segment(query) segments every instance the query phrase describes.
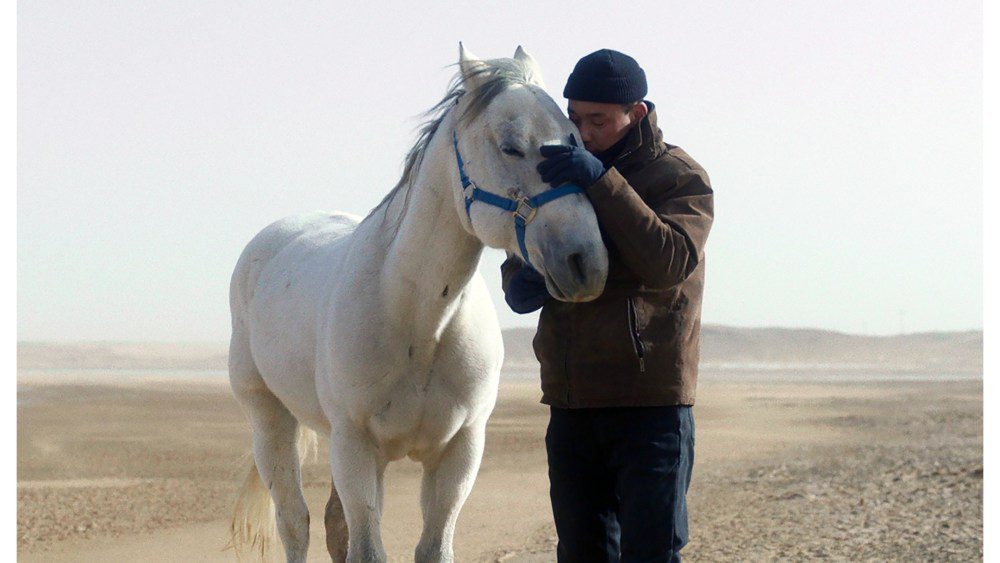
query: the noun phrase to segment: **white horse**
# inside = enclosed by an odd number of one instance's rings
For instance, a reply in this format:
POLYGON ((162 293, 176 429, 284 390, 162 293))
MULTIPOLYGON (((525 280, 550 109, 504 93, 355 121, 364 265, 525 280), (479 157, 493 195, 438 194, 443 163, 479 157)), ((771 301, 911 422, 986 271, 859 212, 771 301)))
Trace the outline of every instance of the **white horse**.
POLYGON ((235 546, 267 548, 274 515, 288 561, 305 561, 309 538, 309 515, 301 489, 300 450, 312 429, 329 438, 333 490, 326 516, 328 549, 334 560, 385 561, 380 529, 385 464, 408 456, 423 464, 422 494, 423 530, 415 553, 417 561, 451 561, 455 521, 474 481, 481 460, 487 419, 495 404, 503 352, 501 333, 486 285, 476 270, 484 245, 522 254, 545 276, 550 293, 570 302, 595 299, 603 289, 609 263, 592 206, 579 190, 566 192, 534 211, 526 198, 550 191, 534 168, 540 161, 539 144, 566 143, 575 129, 543 89, 537 63, 519 47, 513 59, 479 60, 460 47, 460 70, 444 99, 428 113, 433 115, 408 155, 400 182, 365 219, 345 213, 313 213, 280 220, 261 231, 244 250, 233 274, 231 288, 232 334, 229 364, 231 386, 252 427, 253 459, 231 524, 235 546), (513 197, 518 215, 503 209, 482 192, 513 197), (515 223, 519 216, 527 224, 518 235, 515 223))

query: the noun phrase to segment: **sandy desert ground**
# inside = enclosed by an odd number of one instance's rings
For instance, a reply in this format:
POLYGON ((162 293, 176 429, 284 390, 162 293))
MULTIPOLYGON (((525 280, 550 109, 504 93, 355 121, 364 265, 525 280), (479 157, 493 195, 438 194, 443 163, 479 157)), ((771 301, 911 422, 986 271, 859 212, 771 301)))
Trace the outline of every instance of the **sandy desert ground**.
MULTIPOLYGON (((683 554, 690 561, 802 559, 825 557, 841 560, 980 560, 982 556, 982 380, 867 382, 788 382, 759 377, 740 381, 703 375, 696 407, 696 465, 689 495, 691 539, 683 554)), ((235 561, 233 552, 222 551, 238 461, 249 445, 248 427, 222 379, 81 377, 64 372, 54 376, 18 375, 18 558, 22 561, 235 561)), ((555 536, 548 503, 543 438, 547 415, 534 382, 504 382, 490 425, 484 462, 474 490, 460 517, 455 550, 458 561, 553 562, 555 536)), ((393 464, 388 473, 384 538, 392 561, 409 561, 419 533, 419 465, 407 461, 393 464)), ((306 466, 306 494, 313 516, 311 560, 326 561, 321 517, 330 482, 324 464, 316 462, 306 466)))

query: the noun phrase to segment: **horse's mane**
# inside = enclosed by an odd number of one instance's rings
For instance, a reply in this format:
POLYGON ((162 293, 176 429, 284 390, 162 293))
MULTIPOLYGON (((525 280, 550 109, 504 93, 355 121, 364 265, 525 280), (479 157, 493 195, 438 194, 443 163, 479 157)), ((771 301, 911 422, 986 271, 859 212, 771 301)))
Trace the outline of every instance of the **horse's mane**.
MULTIPOLYGON (((421 124, 416 141, 406 155, 401 176, 397 183, 386 195, 368 214, 362 222, 376 215, 381 208, 386 207, 386 212, 383 216, 383 222, 388 212, 388 205, 401 192, 405 191, 403 209, 409 205, 410 187, 418 172, 429 144, 441 123, 460 97, 469 95, 468 104, 459 119, 463 121, 473 120, 501 93, 513 85, 529 85, 532 81, 531 70, 519 60, 503 58, 481 61, 466 73, 461 69, 454 75, 444 96, 439 102, 421 115, 428 119, 421 124), (470 79, 475 79, 480 85, 468 93, 463 86, 470 79)), ((402 212, 397 216, 393 239, 398 230, 402 212)))

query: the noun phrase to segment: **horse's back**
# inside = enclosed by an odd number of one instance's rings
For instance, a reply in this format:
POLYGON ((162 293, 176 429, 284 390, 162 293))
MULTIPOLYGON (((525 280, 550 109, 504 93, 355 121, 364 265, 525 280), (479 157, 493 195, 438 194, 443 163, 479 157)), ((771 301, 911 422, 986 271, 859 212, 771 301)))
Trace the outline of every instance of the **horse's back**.
MULTIPOLYGON (((231 300, 242 298, 245 302, 252 299, 255 285, 264 269, 270 264, 272 259, 293 242, 304 237, 312 238, 316 242, 332 243, 352 232, 360 221, 359 217, 345 213, 331 213, 316 211, 308 213, 287 217, 270 224, 258 233, 245 247, 235 269, 231 286, 231 300)), ((230 302, 235 312, 236 303, 230 302)))
POLYGON ((309 423, 319 417, 319 405, 315 395, 314 367, 315 363, 316 319, 332 276, 344 255, 349 236, 357 227, 360 217, 344 213, 314 212, 285 218, 273 223, 258 233, 242 252, 232 279, 231 295, 234 341, 241 340, 257 371, 269 389, 298 417, 309 423))

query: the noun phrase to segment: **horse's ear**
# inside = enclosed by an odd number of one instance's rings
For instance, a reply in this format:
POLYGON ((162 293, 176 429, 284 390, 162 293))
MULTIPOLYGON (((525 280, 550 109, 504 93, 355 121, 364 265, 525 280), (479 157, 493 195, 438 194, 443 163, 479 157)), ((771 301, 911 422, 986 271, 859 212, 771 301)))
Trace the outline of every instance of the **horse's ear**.
POLYGON ((522 48, 519 44, 514 54, 514 59, 523 63, 527 70, 529 78, 532 83, 544 88, 544 84, 539 66, 536 60, 522 48))
POLYGON ((465 88, 468 92, 474 90, 485 81, 486 77, 483 72, 487 66, 475 55, 471 51, 467 50, 461 42, 459 42, 459 64, 465 88))

